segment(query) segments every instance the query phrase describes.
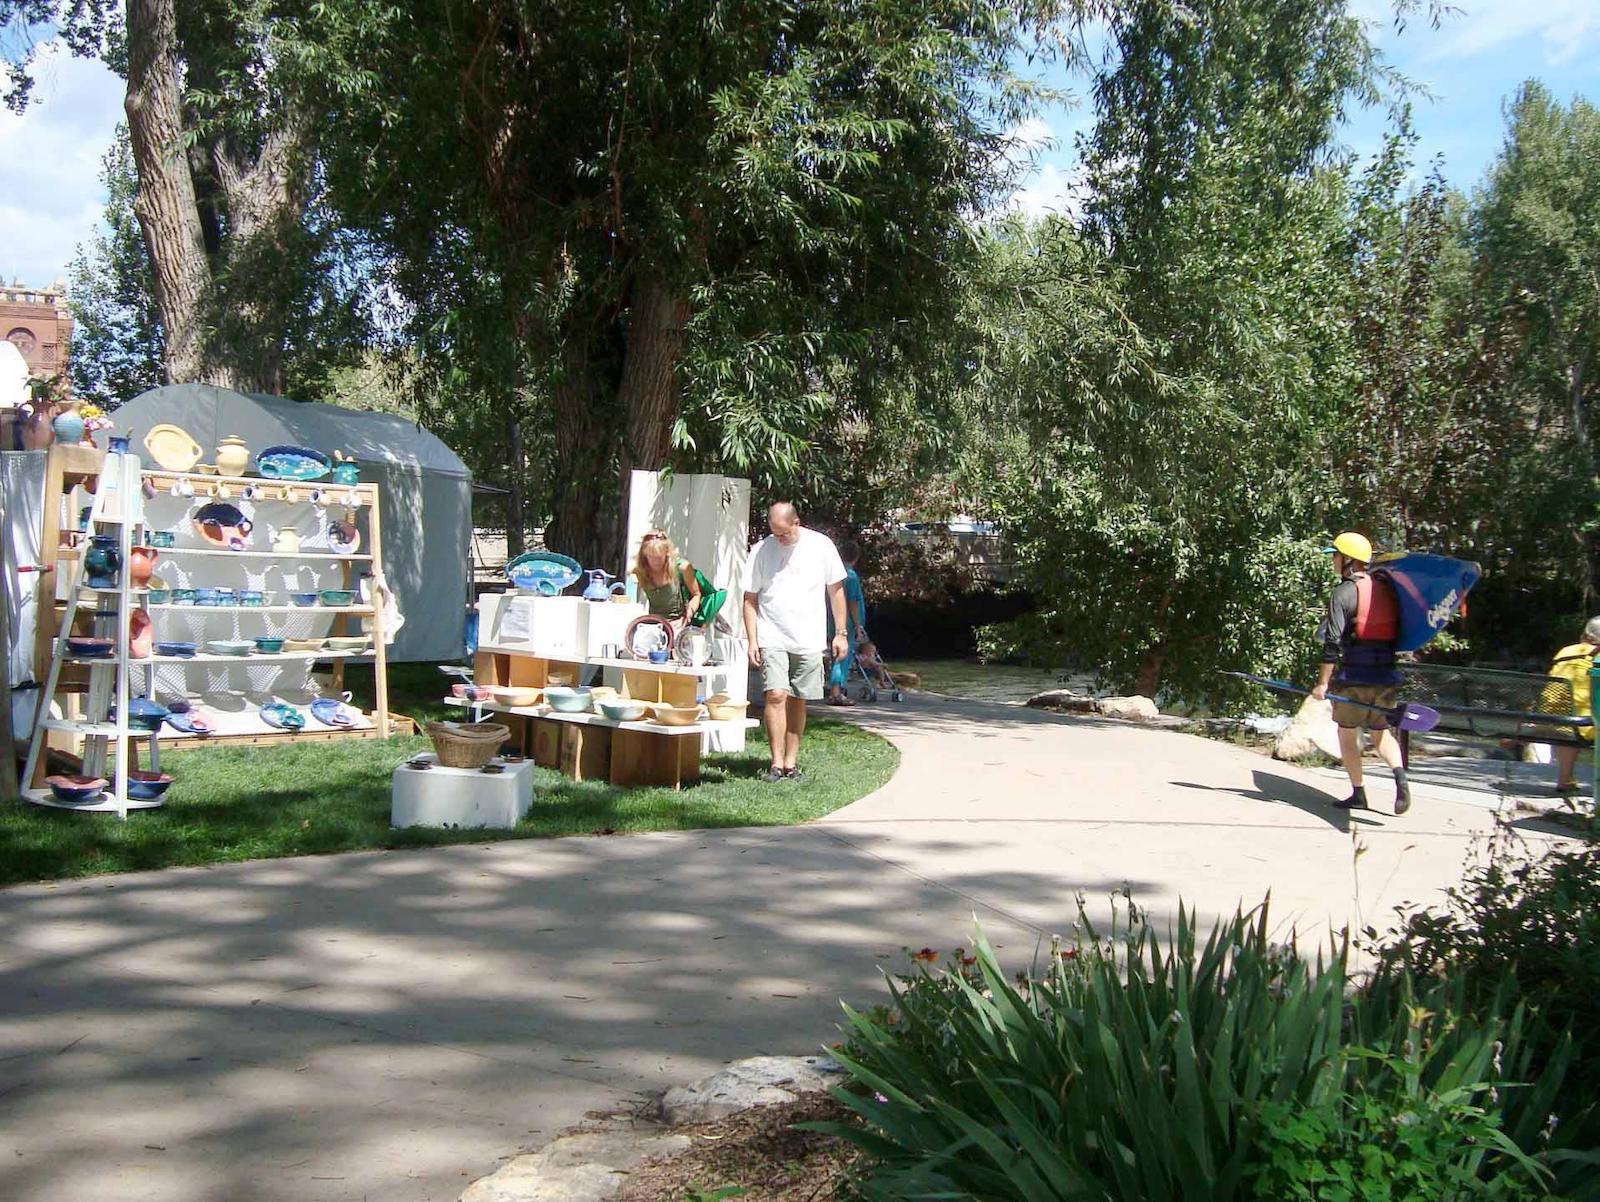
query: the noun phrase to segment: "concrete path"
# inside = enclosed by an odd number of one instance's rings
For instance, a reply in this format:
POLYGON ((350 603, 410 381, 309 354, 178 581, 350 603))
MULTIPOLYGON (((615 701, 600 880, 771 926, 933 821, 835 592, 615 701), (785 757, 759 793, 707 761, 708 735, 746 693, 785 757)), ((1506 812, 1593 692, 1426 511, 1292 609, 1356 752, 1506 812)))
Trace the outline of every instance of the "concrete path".
MULTIPOLYGON (((966 942, 974 914, 1008 960, 1021 965, 1049 933, 1069 930, 1080 890, 1097 916, 1124 885, 1145 905, 1165 912, 1180 895, 1210 917, 1272 892, 1275 914, 1313 933, 1355 919, 1382 924, 1394 903, 1433 899, 1493 823, 1487 806, 1423 795, 1407 819, 1364 814, 1349 822, 1328 809, 1323 779, 1230 746, 1183 735, 993 706, 919 698, 851 715, 901 745, 903 768, 884 790, 809 827, 565 840, 273 861, 0 891, 0 1197, 15 1202, 382 1199, 386 1202, 454 1199, 469 1181, 594 1110, 629 1106, 645 1093, 759 1052, 806 1052, 832 1037, 839 1000, 878 997, 879 965, 902 966, 903 948, 966 942)), ((1553 837, 1523 821, 1529 838, 1553 837)))

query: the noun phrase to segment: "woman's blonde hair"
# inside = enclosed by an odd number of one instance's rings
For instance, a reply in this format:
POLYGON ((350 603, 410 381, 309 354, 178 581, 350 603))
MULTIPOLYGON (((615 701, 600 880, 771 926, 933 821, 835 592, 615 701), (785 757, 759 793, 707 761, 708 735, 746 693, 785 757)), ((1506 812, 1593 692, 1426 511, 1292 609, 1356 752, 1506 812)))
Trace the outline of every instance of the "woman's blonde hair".
POLYGON ((642 586, 659 587, 652 575, 645 560, 645 549, 654 542, 665 543, 666 553, 666 565, 668 569, 668 583, 676 579, 678 555, 676 547, 666 533, 661 530, 650 530, 643 536, 637 553, 633 570, 634 577, 642 586))

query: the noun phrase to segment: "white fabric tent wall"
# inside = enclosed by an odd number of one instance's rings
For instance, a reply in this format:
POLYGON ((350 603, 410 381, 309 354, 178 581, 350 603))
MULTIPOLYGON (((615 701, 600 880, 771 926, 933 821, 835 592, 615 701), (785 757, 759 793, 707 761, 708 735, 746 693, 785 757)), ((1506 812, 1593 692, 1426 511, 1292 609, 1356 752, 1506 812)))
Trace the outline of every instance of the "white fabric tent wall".
POLYGON ((39 563, 47 456, 42 452, 0 452, 0 517, 4 517, 0 536, 6 539, 5 563, 8 569, 0 583, 9 619, 7 625, 12 645, 7 649, 9 682, 13 687, 33 680, 33 651, 37 619, 37 575, 18 569, 39 563))
POLYGON ((184 429, 204 448, 203 462, 211 462, 220 439, 235 435, 247 442, 252 454, 272 445, 300 445, 328 453, 339 450, 360 462, 362 480, 376 482, 380 489, 383 567, 406 621, 390 650, 391 661, 435 661, 462 656, 471 529, 471 475, 462 461, 438 437, 402 416, 261 395, 247 395, 207 385, 187 384, 154 388, 118 408, 112 416, 118 433, 132 435, 134 450, 145 456, 141 440, 151 427, 168 422, 184 429))

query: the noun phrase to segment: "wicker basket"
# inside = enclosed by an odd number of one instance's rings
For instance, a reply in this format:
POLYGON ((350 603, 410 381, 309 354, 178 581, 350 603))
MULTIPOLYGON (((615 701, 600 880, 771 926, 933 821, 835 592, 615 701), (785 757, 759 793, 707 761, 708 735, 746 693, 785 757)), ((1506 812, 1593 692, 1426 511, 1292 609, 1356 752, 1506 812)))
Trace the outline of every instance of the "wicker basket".
POLYGON ((461 723, 430 721, 425 724, 425 733, 430 737, 440 766, 476 769, 484 766, 496 755, 502 745, 510 736, 510 728, 500 723, 461 723))

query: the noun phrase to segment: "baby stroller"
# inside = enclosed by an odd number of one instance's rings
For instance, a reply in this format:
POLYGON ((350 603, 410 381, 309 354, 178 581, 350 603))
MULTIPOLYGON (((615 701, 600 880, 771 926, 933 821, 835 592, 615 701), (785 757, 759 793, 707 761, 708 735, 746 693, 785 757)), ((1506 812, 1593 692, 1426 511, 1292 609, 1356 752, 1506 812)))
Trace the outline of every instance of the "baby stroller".
POLYGON ((874 648, 874 654, 870 662, 865 662, 859 651, 851 657, 851 664, 856 680, 853 687, 847 686, 847 692, 853 691, 860 700, 868 702, 877 702, 880 690, 886 692, 894 702, 903 702, 903 693, 894 680, 891 671, 874 648))

